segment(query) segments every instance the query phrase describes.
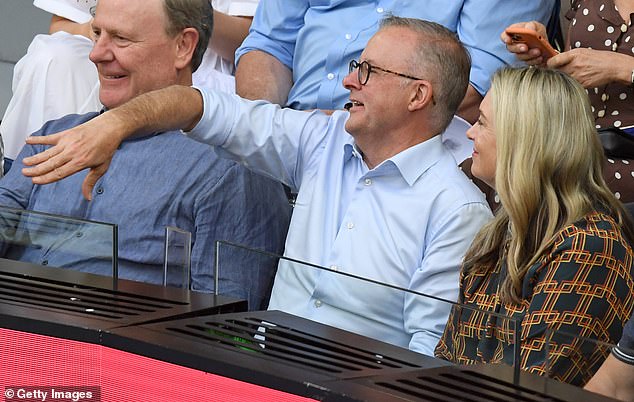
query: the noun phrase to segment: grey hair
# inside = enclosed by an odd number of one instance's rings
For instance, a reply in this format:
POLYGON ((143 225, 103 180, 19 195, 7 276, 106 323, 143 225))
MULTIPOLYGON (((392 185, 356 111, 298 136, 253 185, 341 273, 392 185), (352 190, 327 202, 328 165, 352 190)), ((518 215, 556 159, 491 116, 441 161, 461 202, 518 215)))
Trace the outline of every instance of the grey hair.
POLYGON ((166 29, 167 34, 172 37, 176 35, 186 28, 195 28, 199 35, 198 42, 192 56, 191 64, 192 72, 196 71, 201 63, 211 37, 213 28, 213 9, 209 0, 163 0, 164 8, 168 21, 166 29))
POLYGON ((401 27, 409 29, 419 34, 421 40, 417 52, 412 55, 411 63, 416 69, 418 75, 431 82, 437 109, 435 114, 437 127, 440 131, 444 131, 451 121, 456 111, 464 98, 468 87, 471 64, 471 58, 468 52, 455 33, 438 23, 412 18, 406 18, 389 15, 381 21, 380 29, 391 27, 401 27))

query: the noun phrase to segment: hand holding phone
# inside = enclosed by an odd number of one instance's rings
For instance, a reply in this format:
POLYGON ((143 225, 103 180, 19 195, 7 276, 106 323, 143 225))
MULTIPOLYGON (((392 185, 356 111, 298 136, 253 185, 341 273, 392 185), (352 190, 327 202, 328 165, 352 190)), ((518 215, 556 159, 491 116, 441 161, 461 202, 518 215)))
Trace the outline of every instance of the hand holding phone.
POLYGON ((535 31, 530 29, 515 27, 508 27, 505 32, 511 39, 513 43, 523 43, 527 45, 529 49, 534 48, 539 48, 544 59, 545 60, 558 54, 559 52, 553 48, 547 40, 535 31))

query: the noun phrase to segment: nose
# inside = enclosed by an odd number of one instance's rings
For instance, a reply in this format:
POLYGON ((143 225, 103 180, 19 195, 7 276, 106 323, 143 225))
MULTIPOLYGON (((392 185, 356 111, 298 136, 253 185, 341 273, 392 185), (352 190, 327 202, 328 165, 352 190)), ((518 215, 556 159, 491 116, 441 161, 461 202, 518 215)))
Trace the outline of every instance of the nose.
POLYGON ((361 86, 358 80, 358 76, 357 69, 354 69, 346 75, 343 80, 342 83, 344 87, 345 88, 349 90, 354 89, 360 89, 361 86))
POLYGON ((469 128, 466 132, 466 134, 467 138, 473 141, 475 140, 475 136, 476 126, 475 124, 469 128))
POLYGON ((112 53, 110 47, 110 41, 106 34, 102 33, 102 34, 95 38, 93 42, 93 48, 89 54, 89 58, 93 63, 97 64, 101 62, 112 60, 112 53))

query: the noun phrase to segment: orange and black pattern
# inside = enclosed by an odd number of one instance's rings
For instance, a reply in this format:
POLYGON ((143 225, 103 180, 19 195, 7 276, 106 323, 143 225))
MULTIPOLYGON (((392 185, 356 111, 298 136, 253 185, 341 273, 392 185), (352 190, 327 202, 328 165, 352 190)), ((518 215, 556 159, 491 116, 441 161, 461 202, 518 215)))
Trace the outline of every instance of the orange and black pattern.
POLYGON ((456 306, 452 311, 444 333, 435 351, 436 356, 458 364, 493 363, 519 364, 522 369, 581 386, 589 380, 610 352, 608 347, 599 347, 589 339, 614 344, 620 339, 624 324, 630 317, 634 304, 634 282, 632 270, 633 252, 612 217, 599 213, 591 213, 581 220, 562 229, 558 234, 551 251, 530 268, 524 280, 522 304, 500 303, 497 294, 500 280, 506 269, 505 263, 497 271, 461 277, 461 293, 460 300, 465 307, 456 306), (516 330, 520 332, 520 352, 516 361, 514 351, 516 330))

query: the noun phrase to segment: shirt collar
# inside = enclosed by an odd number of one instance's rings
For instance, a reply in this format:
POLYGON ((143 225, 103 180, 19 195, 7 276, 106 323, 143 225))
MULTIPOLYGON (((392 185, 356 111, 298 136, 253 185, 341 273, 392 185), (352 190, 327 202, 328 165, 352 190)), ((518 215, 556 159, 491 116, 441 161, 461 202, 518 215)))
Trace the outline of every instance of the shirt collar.
POLYGON ((417 181, 420 176, 436 163, 442 156, 444 152, 441 135, 437 135, 419 144, 413 146, 388 159, 378 166, 377 169, 386 164, 391 164, 396 167, 405 181, 411 186, 417 181))
MULTIPOLYGON (((395 167, 409 186, 412 186, 424 172, 434 165, 442 156, 445 151, 441 136, 437 135, 419 144, 413 146, 384 161, 371 171, 377 172, 391 170, 395 167)), ((362 161, 362 155, 360 151, 351 136, 344 144, 344 164, 355 157, 362 161)))

